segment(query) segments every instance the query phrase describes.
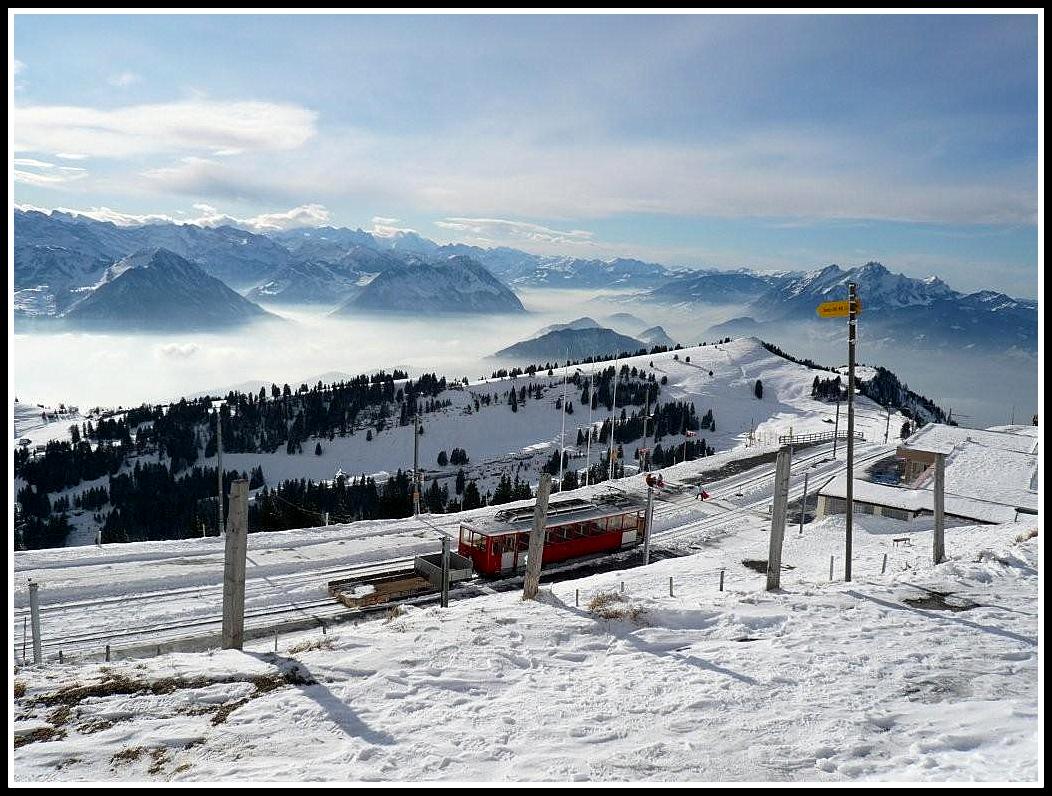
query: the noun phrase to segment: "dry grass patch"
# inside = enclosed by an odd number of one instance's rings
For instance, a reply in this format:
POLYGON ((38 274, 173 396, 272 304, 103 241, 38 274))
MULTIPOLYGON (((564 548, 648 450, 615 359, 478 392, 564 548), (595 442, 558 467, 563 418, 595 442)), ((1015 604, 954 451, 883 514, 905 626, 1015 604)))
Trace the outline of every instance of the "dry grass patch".
POLYGON ((299 654, 305 652, 320 650, 332 650, 335 642, 334 638, 329 636, 323 636, 313 639, 305 640, 290 647, 287 650, 289 654, 299 654))
POLYGON ((66 736, 65 732, 50 726, 46 726, 25 734, 17 735, 14 740, 14 748, 17 749, 31 743, 44 742, 58 740, 66 736))
POLYGON ((602 619, 630 621, 638 625, 645 624, 646 611, 640 606, 632 604, 625 596, 619 593, 605 590, 594 595, 588 603, 588 611, 602 619))
POLYGON ((134 762, 140 759, 146 750, 142 747, 137 746, 135 747, 127 747, 119 751, 112 756, 110 761, 112 765, 127 764, 134 762))
POLYGON ((1026 541, 1039 535, 1039 528, 1034 527, 1029 529, 1025 532, 1018 535, 1015 539, 1015 543, 1021 543, 1026 541))
POLYGON ((170 758, 168 752, 164 747, 156 748, 150 750, 151 762, 147 772, 151 775, 156 776, 163 773, 165 765, 170 762, 170 758))
POLYGON ((13 684, 14 693, 14 697, 17 699, 21 698, 25 695, 26 691, 26 686, 25 682, 19 680, 15 680, 13 684))

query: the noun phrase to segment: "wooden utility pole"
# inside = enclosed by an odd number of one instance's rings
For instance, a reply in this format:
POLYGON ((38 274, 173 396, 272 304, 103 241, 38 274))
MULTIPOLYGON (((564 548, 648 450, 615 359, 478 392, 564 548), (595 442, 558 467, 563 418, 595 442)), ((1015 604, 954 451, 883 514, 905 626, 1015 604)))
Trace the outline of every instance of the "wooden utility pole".
MULTIPOLYGON (((562 491, 564 476, 565 446, 566 397, 567 365, 564 369, 563 387, 561 405, 561 423, 560 444, 559 459, 560 459, 558 491, 562 491)), ((565 360, 568 364, 568 353, 564 352, 565 360)))
POLYGON ((858 308, 856 283, 849 282, 849 356, 847 442, 846 529, 845 552, 845 581, 849 583, 852 579, 853 488, 854 440, 854 400, 855 378, 855 352, 858 308))
POLYGON ((788 496, 790 469, 790 454, 788 446, 782 446, 777 453, 774 499, 772 509, 772 519, 768 561, 766 590, 770 591, 780 588, 781 558, 788 504, 788 496))
POLYGON ((619 360, 615 360, 615 373, 613 381, 613 391, 611 415, 610 450, 610 454, 608 480, 613 480, 614 471, 615 449, 615 436, 616 420, 617 398, 617 387, 619 379, 619 360))
POLYGON ((588 434, 586 442, 586 469, 585 486, 590 485, 590 450, 592 438, 594 433, 593 414, 593 409, 594 373, 595 369, 594 360, 589 378, 588 396, 589 410, 589 415, 588 434))
POLYGON ((420 484, 418 464, 419 442, 419 430, 418 407, 416 399, 414 397, 414 449, 413 480, 413 489, 412 494, 414 517, 420 516, 420 484))
POLYGON ((650 390, 648 386, 646 397, 646 407, 644 417, 643 440, 645 453, 642 462, 640 462, 643 471, 649 471, 649 448, 647 444, 648 440, 648 427, 650 411, 650 390))
POLYGON ((654 491, 653 487, 648 486, 647 495, 647 500, 645 512, 644 542, 643 551, 643 564, 648 566, 650 557, 650 551, 651 529, 653 518, 653 509, 654 491))
POLYGON ((884 444, 887 444, 888 440, 890 425, 890 420, 892 409, 890 403, 887 408, 887 416, 885 433, 884 440, 884 444))
POLYGON ((933 563, 938 564, 943 562, 945 558, 944 532, 945 528, 944 499, 945 475, 945 453, 936 453, 935 458, 934 499, 934 513, 933 563))
POLYGON ((218 505, 217 509, 218 519, 218 532, 221 537, 225 534, 224 522, 224 499, 222 457, 223 450, 222 445, 221 410, 222 403, 215 409, 217 425, 217 469, 218 491, 218 505))
POLYGON ((546 533, 546 522, 551 482, 551 476, 547 473, 541 474, 536 496, 536 501, 532 527, 529 540, 523 596, 525 600, 535 599, 539 588, 539 581, 543 559, 543 551, 546 533))
POLYGON ((247 522, 248 480, 238 479, 231 483, 229 531, 226 535, 224 567, 222 649, 242 649, 244 636, 245 569, 247 550, 247 522))
MULTIPOLYGON (((39 602, 38 590, 39 584, 29 579, 29 591, 32 635, 33 657, 34 664, 38 664, 42 663, 42 647, 39 602)), ((25 656, 24 649, 25 645, 23 640, 23 660, 25 656)))
POLYGON ((447 535, 443 535, 442 542, 442 562, 441 585, 441 600, 440 605, 444 608, 448 608, 449 598, 450 568, 450 540, 447 535))
POLYGON ((799 526, 799 532, 802 536, 803 530, 808 487, 808 473, 805 472, 803 497, 801 502, 799 526))

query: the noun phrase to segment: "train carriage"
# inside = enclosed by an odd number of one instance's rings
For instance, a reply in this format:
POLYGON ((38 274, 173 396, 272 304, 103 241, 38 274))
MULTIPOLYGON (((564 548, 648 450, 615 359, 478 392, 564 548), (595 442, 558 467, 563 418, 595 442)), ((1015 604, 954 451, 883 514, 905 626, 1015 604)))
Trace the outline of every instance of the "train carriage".
MULTIPOLYGON (((562 511, 556 506, 556 514, 563 513, 546 524, 543 557, 544 564, 561 562, 587 556, 629 548, 642 543, 645 529, 644 513, 637 510, 618 510, 586 504, 580 508, 562 511)), ((508 520, 501 521, 500 516, 461 523, 458 553, 471 559, 476 572, 487 577, 513 573, 525 566, 531 528, 532 506, 520 510, 508 520)))

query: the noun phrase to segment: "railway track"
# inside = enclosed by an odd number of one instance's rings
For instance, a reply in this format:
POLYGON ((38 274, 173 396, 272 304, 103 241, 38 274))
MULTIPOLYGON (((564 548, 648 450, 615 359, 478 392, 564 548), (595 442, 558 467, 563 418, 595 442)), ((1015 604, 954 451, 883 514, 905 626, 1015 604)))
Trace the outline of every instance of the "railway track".
MULTIPOLYGON (((168 651, 191 647, 197 642, 218 637, 221 630, 221 583, 103 598, 41 605, 41 613, 45 615, 174 598, 198 597, 215 605, 217 613, 136 627, 72 634, 42 640, 46 658, 56 658, 59 652, 76 657, 102 657, 106 645, 127 651, 159 649, 168 651)), ((705 484, 716 500, 705 501, 707 506, 717 505, 725 510, 653 534, 652 543, 672 546, 745 515, 756 514, 766 520, 769 515, 758 510, 770 503, 770 495, 727 507, 726 493, 745 493, 766 482, 773 483, 775 468, 772 463, 705 484)), ((324 626, 326 622, 350 619, 389 609, 386 605, 363 609, 348 609, 326 596, 318 599, 290 600, 278 605, 246 609, 245 618, 246 638, 257 638, 279 630, 324 626)), ((331 567, 304 573, 298 572, 252 578, 246 583, 246 598, 261 596, 285 585, 303 588, 323 588, 329 579, 363 577, 404 569, 414 557, 400 557, 354 566, 331 567)), ((798 477, 803 472, 830 476, 843 466, 843 461, 829 462, 827 467, 814 468, 830 455, 828 450, 820 450, 794 460, 792 473, 798 477)), ((662 518, 696 504, 692 495, 681 500, 660 500, 655 506, 655 517, 662 518)), ((459 518, 443 522, 434 516, 428 524, 432 529, 456 534, 459 518)), ((485 588, 475 587, 475 595, 505 590, 514 578, 487 583, 485 588)), ((886 449, 879 448, 858 457, 856 467, 886 455, 886 449)), ((15 612, 15 638, 29 610, 23 607, 15 612)), ((802 485, 790 485, 790 500, 802 494, 802 485)), ((401 602, 425 602, 435 595, 425 595, 418 599, 401 602)), ((641 490, 618 490, 642 498, 641 490)), ((605 557, 613 560, 623 557, 623 553, 605 557)), ((818 489, 818 479, 811 483, 818 489)))

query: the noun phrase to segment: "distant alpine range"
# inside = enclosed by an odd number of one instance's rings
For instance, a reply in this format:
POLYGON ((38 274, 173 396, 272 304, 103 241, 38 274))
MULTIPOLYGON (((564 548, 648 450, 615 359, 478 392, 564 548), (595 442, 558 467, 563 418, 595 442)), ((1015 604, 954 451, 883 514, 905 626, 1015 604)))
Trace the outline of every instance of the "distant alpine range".
MULTIPOLYGON (((16 324, 138 331, 224 328, 276 317, 259 306, 313 305, 337 318, 373 314, 493 314, 526 312, 516 289, 619 289, 649 316, 669 306, 734 305, 742 313, 724 324, 699 331, 699 337, 775 333, 783 325, 813 322, 816 303, 846 297, 847 282, 857 282, 870 335, 918 345, 1037 349, 1037 302, 990 291, 962 294, 935 277, 917 279, 892 273, 875 261, 852 269, 833 265, 807 272, 762 273, 757 271, 674 268, 624 257, 609 260, 537 255, 506 247, 486 248, 462 244, 440 244, 409 231, 381 237, 360 229, 316 227, 258 234, 232 226, 207 227, 166 222, 124 226, 78 214, 16 209, 14 220, 14 306, 16 324)), ((675 345, 665 332, 632 313, 607 314, 602 325, 587 317, 575 328, 551 328, 520 344, 534 356, 562 356, 556 349, 607 349, 638 343, 636 348, 675 345)))

